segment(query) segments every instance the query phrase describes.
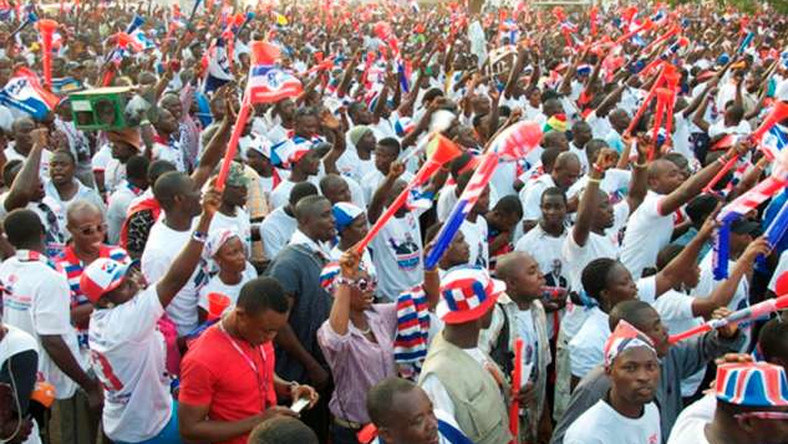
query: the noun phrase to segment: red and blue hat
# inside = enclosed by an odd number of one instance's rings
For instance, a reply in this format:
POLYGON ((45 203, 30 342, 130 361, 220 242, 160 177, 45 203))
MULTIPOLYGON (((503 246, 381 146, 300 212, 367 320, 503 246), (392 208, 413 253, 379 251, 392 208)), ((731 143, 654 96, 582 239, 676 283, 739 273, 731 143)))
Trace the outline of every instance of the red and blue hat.
POLYGON ((775 407, 788 406, 788 381, 783 367, 765 362, 733 363, 720 365, 717 370, 715 389, 717 399, 731 404, 750 407, 775 407))
POLYGON ((80 289, 84 296, 93 303, 97 302, 102 296, 118 287, 126 275, 133 262, 124 263, 107 258, 98 258, 84 269, 79 281, 80 289))
POLYGON ((441 299, 436 308, 436 313, 446 324, 458 324, 475 320, 485 315, 505 289, 503 281, 491 278, 487 270, 479 267, 460 266, 450 270, 442 280, 441 293, 441 299))
POLYGON ((621 320, 613 332, 606 341, 604 347, 604 362, 606 367, 610 367, 615 359, 621 354, 629 349, 641 347, 645 348, 651 351, 657 356, 657 353, 652 341, 649 337, 626 321, 621 320))

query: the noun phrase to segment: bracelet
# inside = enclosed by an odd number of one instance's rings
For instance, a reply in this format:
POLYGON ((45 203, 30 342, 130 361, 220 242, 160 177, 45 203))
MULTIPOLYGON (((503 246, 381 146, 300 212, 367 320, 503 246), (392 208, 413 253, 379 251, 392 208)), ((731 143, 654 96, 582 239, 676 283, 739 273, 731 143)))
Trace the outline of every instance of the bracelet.
POLYGON ((299 383, 295 381, 290 381, 288 384, 290 388, 290 395, 293 396, 296 390, 299 386, 299 383))
POLYGON ((201 232, 196 230, 192 232, 192 237, 191 235, 192 240, 193 240, 202 244, 206 244, 205 243, 207 239, 207 233, 201 232))
POLYGON ((338 276, 335 280, 336 285, 340 285, 351 286, 356 283, 356 279, 350 279, 343 276, 338 276))
POLYGON ((726 154, 722 154, 717 160, 717 162, 723 165, 725 165, 728 161, 727 155, 726 154))
POLYGON ((601 181, 601 179, 597 179, 589 177, 588 182, 589 183, 594 183, 598 185, 599 185, 601 181))
POLYGON ((638 163, 634 163, 634 167, 638 169, 648 168, 648 163, 644 163, 640 164, 638 163))

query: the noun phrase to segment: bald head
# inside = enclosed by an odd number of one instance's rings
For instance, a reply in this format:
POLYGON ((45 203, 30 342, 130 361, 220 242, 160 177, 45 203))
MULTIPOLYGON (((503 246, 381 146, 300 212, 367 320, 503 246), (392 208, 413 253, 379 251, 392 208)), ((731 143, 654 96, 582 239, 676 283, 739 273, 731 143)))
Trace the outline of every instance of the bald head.
POLYGON ((580 161, 577 155, 569 151, 560 153, 556 159, 554 166, 554 170, 557 169, 564 169, 577 166, 575 167, 580 168, 580 161))
POLYGON ((569 143, 565 133, 553 130, 548 132, 543 136, 542 141, 542 146, 546 149, 554 148, 563 151, 568 151, 569 147, 569 143))
POLYGON ((331 204, 329 200, 322 196, 316 195, 301 198, 296 205, 295 210, 296 218, 299 224, 303 224, 308 223, 308 221, 319 216, 324 209, 326 205, 330 206, 331 204))
POLYGON ((67 224, 70 226, 78 226, 81 220, 88 218, 96 218, 94 217, 102 218, 103 214, 100 208, 93 203, 85 200, 78 200, 68 206, 67 213, 67 224))
POLYGON ((495 270, 496 277, 505 281, 512 278, 516 272, 524 266, 528 261, 534 261, 533 257, 528 253, 516 251, 502 256, 498 259, 495 270))
POLYGON ((163 208, 167 209, 172 208, 176 196, 187 193, 191 188, 192 184, 190 178, 184 173, 176 171, 170 171, 160 176, 156 181, 153 188, 154 197, 159 201, 163 208))

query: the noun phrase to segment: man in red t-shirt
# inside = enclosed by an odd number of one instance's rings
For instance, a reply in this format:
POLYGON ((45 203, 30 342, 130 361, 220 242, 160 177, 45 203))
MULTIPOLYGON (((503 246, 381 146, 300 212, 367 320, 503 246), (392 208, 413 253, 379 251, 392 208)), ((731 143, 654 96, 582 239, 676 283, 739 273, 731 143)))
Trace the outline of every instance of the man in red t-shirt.
POLYGON ((248 435, 256 425, 276 415, 298 416, 291 409, 276 406, 278 397, 295 399, 308 398, 313 405, 318 395, 312 387, 284 381, 275 374, 273 340, 276 334, 287 322, 289 311, 289 302, 280 284, 272 278, 256 278, 242 287, 236 306, 224 319, 208 329, 193 344, 182 362, 179 401, 180 432, 183 438, 191 441, 221 444, 245 444, 248 435))

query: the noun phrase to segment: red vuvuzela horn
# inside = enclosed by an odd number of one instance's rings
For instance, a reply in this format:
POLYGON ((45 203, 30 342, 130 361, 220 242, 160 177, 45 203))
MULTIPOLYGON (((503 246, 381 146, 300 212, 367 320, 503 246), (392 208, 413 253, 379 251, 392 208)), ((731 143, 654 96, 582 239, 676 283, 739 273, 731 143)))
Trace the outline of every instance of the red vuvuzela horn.
POLYGON ((780 101, 776 101, 774 107, 759 127, 754 131, 750 137, 755 143, 759 143, 765 134, 777 123, 787 118, 788 118, 788 103, 780 101))
POLYGON ((52 66, 52 48, 53 34, 59 25, 56 21, 49 19, 42 19, 38 21, 38 27, 41 38, 43 71, 45 84, 48 89, 51 89, 52 83, 51 64, 52 66))

